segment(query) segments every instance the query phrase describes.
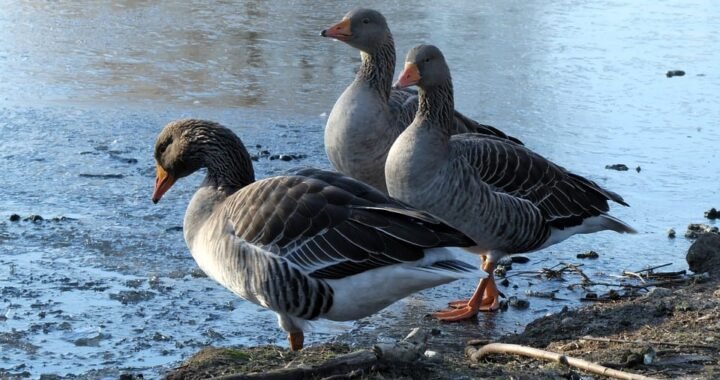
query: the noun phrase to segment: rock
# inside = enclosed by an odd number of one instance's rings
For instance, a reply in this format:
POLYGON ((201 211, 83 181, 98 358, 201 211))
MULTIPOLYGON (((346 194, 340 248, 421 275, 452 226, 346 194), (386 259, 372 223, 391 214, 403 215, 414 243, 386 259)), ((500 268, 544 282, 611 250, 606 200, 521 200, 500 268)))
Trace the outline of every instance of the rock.
POLYGON ((676 237, 676 232, 673 228, 669 228, 667 232, 668 238, 670 238, 672 239, 676 237))
POLYGON ((704 214, 705 218, 712 220, 719 219, 720 217, 720 212, 715 208, 711 208, 711 209, 705 212, 704 214))
POLYGON ((279 159, 283 161, 290 161, 294 158, 293 157, 289 155, 281 154, 280 156, 279 154, 279 159))
POLYGON ((16 222, 20 220, 22 218, 17 214, 12 214, 11 216, 10 214, 9 220, 12 222, 16 222))
POLYGON ((642 167, 638 166, 635 168, 636 172, 640 173, 642 169, 640 168, 642 167))
POLYGON ((654 287, 643 297, 648 298, 661 298, 666 297, 672 295, 672 290, 665 288, 658 287, 654 287))
POLYGON ((520 310, 527 309, 529 306, 529 301, 524 299, 520 299, 514 296, 512 296, 508 298, 508 303, 510 306, 520 310))
POLYGON ((605 168, 610 170, 625 171, 629 170, 629 168, 624 164, 614 164, 610 165, 606 165, 605 168))
POLYGON ((689 248, 686 258, 690 270, 696 273, 702 273, 706 272, 714 276, 720 274, 720 235, 711 233, 705 233, 699 235, 696 241, 689 248))
POLYGON ((34 223, 40 222, 44 220, 44 218, 39 215, 31 215, 23 220, 28 221, 30 221, 34 223))
POLYGON ((597 252, 593 251, 589 251, 587 252, 578 254, 576 257, 580 259, 595 259, 599 258, 599 254, 597 252))
POLYGON ((440 362, 444 359, 443 358, 442 354, 436 351, 430 350, 426 350, 424 353, 425 358, 433 362, 440 362))
POLYGON ((666 77, 670 78, 676 76, 683 76, 686 74, 685 71, 681 70, 670 70, 666 73, 666 77))
POLYGON ((511 262, 514 263, 524 264, 529 262, 530 260, 530 259, 524 256, 511 256, 511 262))
POLYGON ((698 238, 701 234, 708 233, 718 233, 718 226, 712 226, 705 224, 698 223, 688 224, 687 230, 684 236, 689 239, 694 239, 698 238))
POLYGON ((509 286, 510 283, 507 277, 505 277, 505 279, 504 277, 502 281, 501 279, 500 285, 504 286, 505 287, 509 286))

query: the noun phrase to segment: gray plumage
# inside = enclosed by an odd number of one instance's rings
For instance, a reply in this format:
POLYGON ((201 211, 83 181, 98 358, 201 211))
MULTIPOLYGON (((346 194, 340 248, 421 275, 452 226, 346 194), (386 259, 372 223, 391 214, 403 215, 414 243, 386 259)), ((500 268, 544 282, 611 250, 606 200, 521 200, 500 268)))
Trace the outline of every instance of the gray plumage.
POLYGON ((621 197, 589 180, 568 171, 523 146, 490 136, 475 134, 463 134, 451 136, 453 100, 452 82, 449 69, 440 50, 433 46, 421 45, 408 52, 406 62, 416 65, 421 78, 417 84, 420 88, 420 106, 413 122, 396 140, 390 151, 386 165, 386 172, 389 194, 414 206, 434 213, 473 238, 481 251, 494 251, 493 258, 509 253, 530 252, 558 242, 576 233, 589 233, 607 229, 619 232, 635 232, 632 228, 608 214, 608 199, 627 206, 621 197))
MULTIPOLYGON (((384 169, 387 154, 394 141, 412 121, 418 106, 417 92, 407 89, 392 88, 392 80, 395 68, 396 54, 393 38, 383 14, 369 9, 357 9, 348 13, 341 23, 322 32, 323 36, 340 39, 361 51, 361 65, 354 80, 339 97, 329 115, 325 129, 324 142, 327 155, 336 170, 360 180, 386 192, 384 169)), ((491 126, 480 124, 453 110, 453 122, 450 128, 452 134, 471 132, 494 136, 523 144, 518 140, 491 126)))
POLYGON ((302 333, 305 321, 320 318, 348 320, 366 316, 415 291, 469 276, 477 276, 479 271, 459 260, 444 246, 470 246, 472 240, 433 216, 397 201, 369 186, 341 174, 314 169, 302 169, 292 174, 255 181, 250 158, 241 141, 232 131, 215 123, 199 120, 182 120, 168 124, 157 138, 155 154, 159 172, 153 201, 158 201, 175 180, 193 173, 204 166, 208 173, 187 207, 184 224, 185 241, 198 265, 210 277, 243 298, 277 312, 281 327, 290 333, 302 333))

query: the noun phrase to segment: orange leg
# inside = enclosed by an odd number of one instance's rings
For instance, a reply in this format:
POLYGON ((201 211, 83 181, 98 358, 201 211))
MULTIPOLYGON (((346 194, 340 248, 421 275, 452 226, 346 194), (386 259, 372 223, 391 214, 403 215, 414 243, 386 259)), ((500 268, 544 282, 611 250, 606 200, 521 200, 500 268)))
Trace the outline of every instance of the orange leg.
POLYGON ((458 321, 470 318, 474 316, 480 311, 494 311, 499 309, 499 292, 494 280, 494 274, 495 264, 485 259, 483 265, 483 269, 488 273, 488 277, 481 280, 471 298, 467 301, 457 301, 450 303, 450 309, 438 312, 432 314, 433 317, 440 320, 450 322, 458 321))
POLYGON ((288 339, 291 351, 297 351, 303 348, 304 339, 304 335, 302 331, 298 331, 300 332, 290 332, 288 335, 288 339))

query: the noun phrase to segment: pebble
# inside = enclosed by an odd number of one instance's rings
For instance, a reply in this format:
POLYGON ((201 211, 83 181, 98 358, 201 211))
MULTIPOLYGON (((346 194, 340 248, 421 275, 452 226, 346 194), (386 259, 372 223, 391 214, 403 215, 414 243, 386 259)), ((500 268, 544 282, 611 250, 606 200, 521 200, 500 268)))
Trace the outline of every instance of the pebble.
POLYGON ((11 216, 10 214, 9 220, 12 222, 16 222, 20 220, 22 218, 17 214, 12 214, 11 216))
POLYGON ((508 298, 508 304, 513 307, 520 310, 529 308, 529 300, 521 299, 515 296, 512 296, 508 298))
POLYGON ((668 229, 667 234, 668 238, 670 238, 672 239, 676 237, 676 232, 673 228, 669 228, 671 229, 668 229))
POLYGON ((424 355, 428 360, 436 362, 442 361, 443 357, 442 354, 436 351, 430 350, 425 350, 424 355))
POLYGON ((625 171, 629 170, 629 168, 624 164, 614 164, 610 165, 606 165, 605 168, 610 170, 625 171))
POLYGON ((44 218, 39 215, 31 215, 23 220, 28 221, 30 221, 34 223, 39 222, 44 220, 44 218))
POLYGON ((511 262, 513 263, 524 264, 529 262, 530 260, 530 259, 524 256, 511 256, 511 262))
POLYGON ((599 258, 599 254, 597 252, 593 251, 588 251, 588 252, 577 254, 576 258, 577 257, 579 259, 595 259, 599 258))
POLYGON ((719 219, 720 217, 720 212, 715 208, 711 208, 711 209, 705 212, 704 214, 705 218, 712 220, 719 219))
POLYGON ((638 166, 635 168, 636 172, 640 173, 642 169, 640 168, 642 167, 638 166))
POLYGON ((686 74, 685 71, 681 70, 670 70, 666 72, 666 77, 670 78, 676 76, 683 76, 686 74))

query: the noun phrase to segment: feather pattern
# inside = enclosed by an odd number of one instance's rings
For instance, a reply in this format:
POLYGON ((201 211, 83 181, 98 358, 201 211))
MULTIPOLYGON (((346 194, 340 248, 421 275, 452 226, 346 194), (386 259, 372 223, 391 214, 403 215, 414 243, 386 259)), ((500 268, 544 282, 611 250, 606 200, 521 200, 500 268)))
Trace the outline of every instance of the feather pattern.
MULTIPOLYGON (((396 55, 393 37, 384 17, 377 11, 365 9, 359 9, 349 13, 345 17, 351 21, 352 37, 347 43, 361 50, 361 64, 354 80, 339 97, 329 115, 325 130, 325 146, 328 157, 336 170, 360 180, 386 192, 384 167, 388 152, 394 141, 412 121, 418 108, 418 96, 415 90, 392 88, 392 79, 395 68, 396 55), (365 19, 369 20, 367 24, 361 23, 365 19)), ((521 145, 521 141, 491 126, 481 124, 453 110, 452 134, 467 133, 469 132, 495 136, 521 145)))
POLYGON ((291 334, 302 331, 305 321, 320 318, 347 320, 366 316, 413 292, 461 278, 479 276, 478 270, 455 258, 448 246, 466 247, 474 244, 472 239, 433 216, 389 197, 371 186, 337 173, 308 168, 295 171, 289 175, 255 181, 249 156, 242 143, 230 130, 215 123, 198 120, 182 120, 168 124, 158 137, 155 154, 159 170, 155 193, 161 195, 167 190, 165 183, 191 174, 202 167, 207 167, 207 176, 187 207, 184 223, 184 235, 194 259, 206 274, 244 299, 275 311, 278 315, 280 326, 291 334))
POLYGON ((473 238, 482 251, 495 251, 507 253, 529 252, 559 241, 575 233, 586 233, 606 229, 612 229, 621 232, 633 232, 632 228, 606 214, 609 210, 608 200, 627 206, 622 197, 581 176, 572 173, 523 146, 497 137, 472 133, 451 135, 453 108, 452 80, 447 65, 438 49, 431 46, 420 46, 408 52, 408 60, 418 65, 421 75, 419 107, 412 125, 399 136, 390 151, 386 165, 386 175, 389 193, 393 196, 415 206, 436 214, 473 238), (591 226, 585 226, 592 219, 591 226))

